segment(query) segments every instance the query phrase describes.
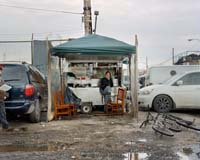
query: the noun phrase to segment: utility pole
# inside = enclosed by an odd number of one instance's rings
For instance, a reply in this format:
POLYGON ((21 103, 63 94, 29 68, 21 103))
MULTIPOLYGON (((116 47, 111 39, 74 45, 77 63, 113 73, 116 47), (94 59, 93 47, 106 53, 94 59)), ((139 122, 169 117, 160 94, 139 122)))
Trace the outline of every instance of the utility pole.
POLYGON ((91 5, 91 0, 84 0, 84 8, 83 6, 84 14, 84 19, 83 17, 85 31, 85 35, 93 34, 92 33, 92 20, 91 5))

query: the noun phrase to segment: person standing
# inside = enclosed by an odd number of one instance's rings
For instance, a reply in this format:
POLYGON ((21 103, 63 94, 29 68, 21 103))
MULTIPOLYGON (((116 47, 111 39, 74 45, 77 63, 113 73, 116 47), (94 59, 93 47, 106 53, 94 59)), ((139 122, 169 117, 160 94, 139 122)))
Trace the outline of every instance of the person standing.
MULTIPOLYGON (((0 121, 2 124, 2 128, 4 129, 8 129, 9 124, 8 123, 7 119, 6 118, 6 114, 4 100, 7 95, 5 91, 1 90, 0 91, 0 121)), ((0 85, 1 87, 4 83, 4 81, 2 79, 2 74, 3 68, 4 67, 0 66, 0 85)))
POLYGON ((108 104, 111 100, 111 93, 113 85, 113 82, 110 71, 106 71, 105 74, 105 75, 100 81, 100 92, 102 95, 104 100, 104 104, 108 104))

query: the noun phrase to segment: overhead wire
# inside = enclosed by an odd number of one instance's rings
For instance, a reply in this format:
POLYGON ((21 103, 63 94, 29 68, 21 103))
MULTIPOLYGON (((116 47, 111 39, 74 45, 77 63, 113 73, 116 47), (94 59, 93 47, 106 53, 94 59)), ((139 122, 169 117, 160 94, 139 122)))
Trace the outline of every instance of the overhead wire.
MULTIPOLYGON (((181 57, 188 55, 188 51, 189 52, 193 53, 192 52, 198 53, 199 52, 194 50, 191 50, 187 51, 181 52, 175 55, 174 56, 175 59, 179 59, 181 57)), ((172 58, 168 58, 168 59, 156 65, 162 65, 167 63, 168 62, 172 61, 172 58)))
POLYGON ((58 31, 40 32, 26 33, 0 33, 1 36, 13 36, 24 35, 22 36, 27 35, 28 36, 32 34, 39 35, 43 35, 51 33, 52 34, 61 33, 65 33, 73 31, 74 32, 79 30, 82 28, 79 29, 78 27, 76 30, 72 29, 68 30, 70 29, 66 30, 58 31))
POLYGON ((77 27, 78 28, 69 28, 64 30, 63 28, 62 32, 60 29, 60 31, 56 30, 58 31, 49 31, 41 32, 25 33, 0 33, 1 37, 7 37, 11 38, 14 37, 12 38, 21 37, 31 37, 32 33, 34 36, 35 37, 45 37, 50 34, 51 35, 60 34, 58 35, 66 36, 66 34, 71 34, 79 32, 81 32, 81 28, 77 27))
MULTIPOLYGON (((69 14, 81 14, 81 15, 84 13, 74 12, 66 11, 58 10, 44 9, 40 8, 26 7, 13 5, 1 4, 0 2, 0 6, 7 7, 17 8, 22 9, 34 10, 48 12, 66 13, 69 14)), ((34 33, 33 34, 38 35, 43 35, 51 33, 51 34, 60 33, 66 33, 70 31, 70 32, 73 31, 74 33, 74 26, 72 30, 72 28, 64 29, 61 31, 48 31, 44 32, 34 33)), ((9 34, 5 33, 0 33, 1 36, 13 36, 24 35, 22 36, 27 35, 27 36, 31 35, 33 33, 7 33, 9 34)), ((78 30, 79 30, 79 28, 75 29, 78 30)))
MULTIPOLYGON (((6 7, 22 9, 33 10, 43 12, 50 12, 61 13, 68 14, 83 15, 83 13, 67 11, 63 10, 57 10, 49 9, 39 8, 27 7, 14 5, 0 4, 0 7, 6 7)), ((47 32, 49 31, 44 32, 34 33, 32 34, 35 34, 37 38, 37 36, 42 36, 47 34, 51 34, 52 37, 60 37, 61 39, 61 36, 65 36, 67 35, 62 35, 62 33, 64 33, 71 32, 71 31, 75 32, 74 27, 72 28, 64 29, 61 31, 51 31, 47 32), (56 34, 56 33, 60 33, 61 34, 56 34)), ((0 33, 0 35, 12 36, 25 35, 31 35, 32 33, 14 33, 13 34, 11 33, 5 34, 7 33, 0 33)), ((5 49, 4 47, 4 52, 7 52, 7 46, 5 49)), ((79 28, 78 28, 75 30, 79 30, 79 28)), ((2 47, 1 45, 0 48, 2 47)), ((5 47, 5 45, 3 46, 5 47)))
POLYGON ((70 14, 83 15, 83 13, 79 12, 75 12, 60 10, 53 10, 49 9, 37 8, 30 7, 18 6, 14 5, 0 4, 0 6, 4 7, 8 7, 22 9, 33 10, 47 12, 52 12, 61 13, 70 14))

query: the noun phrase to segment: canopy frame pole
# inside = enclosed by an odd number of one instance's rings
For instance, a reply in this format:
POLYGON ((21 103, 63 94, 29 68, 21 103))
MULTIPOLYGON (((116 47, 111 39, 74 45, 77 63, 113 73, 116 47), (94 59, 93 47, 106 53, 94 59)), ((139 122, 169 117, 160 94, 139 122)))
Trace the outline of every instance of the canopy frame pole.
POLYGON ((48 99, 47 114, 47 122, 51 121, 53 118, 54 117, 52 111, 52 85, 51 87, 52 81, 52 77, 51 62, 51 56, 49 47, 48 38, 48 36, 46 40, 47 45, 45 46, 47 46, 48 62, 48 67, 47 65, 48 69, 48 73, 47 77, 48 85, 48 99))
POLYGON ((129 71, 130 87, 131 103, 131 110, 130 114, 132 118, 136 117, 138 122, 138 44, 137 35, 135 35, 135 48, 136 46, 135 56, 133 53, 129 58, 129 71))
POLYGON ((131 108, 130 114, 132 118, 134 118, 135 108, 134 103, 135 105, 134 100, 134 81, 133 66, 134 68, 133 64, 133 60, 134 58, 132 54, 129 58, 129 74, 130 86, 129 84, 130 88, 130 94, 131 98, 130 96, 131 103, 130 110, 131 108))
POLYGON ((59 67, 60 81, 60 90, 63 95, 63 83, 62 70, 62 59, 63 58, 59 57, 59 67))
POLYGON ((136 49, 134 59, 134 99, 135 105, 134 103, 135 107, 135 116, 138 122, 138 114, 139 110, 138 101, 138 39, 136 34, 135 36, 135 45, 136 49))
MULTIPOLYGON (((64 78, 63 76, 64 82, 64 84, 65 90, 68 86, 68 76, 66 74, 64 78)), ((69 70, 69 62, 66 57, 65 59, 64 57, 64 59, 66 66, 65 67, 67 73, 69 70)))

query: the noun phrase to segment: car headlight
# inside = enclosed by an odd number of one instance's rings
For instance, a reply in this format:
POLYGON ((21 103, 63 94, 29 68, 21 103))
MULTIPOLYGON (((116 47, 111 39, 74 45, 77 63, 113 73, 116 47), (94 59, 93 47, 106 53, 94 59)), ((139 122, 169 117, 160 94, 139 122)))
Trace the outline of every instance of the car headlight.
POLYGON ((154 90, 152 89, 150 90, 144 90, 139 92, 140 95, 148 95, 154 90))

